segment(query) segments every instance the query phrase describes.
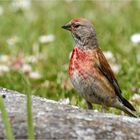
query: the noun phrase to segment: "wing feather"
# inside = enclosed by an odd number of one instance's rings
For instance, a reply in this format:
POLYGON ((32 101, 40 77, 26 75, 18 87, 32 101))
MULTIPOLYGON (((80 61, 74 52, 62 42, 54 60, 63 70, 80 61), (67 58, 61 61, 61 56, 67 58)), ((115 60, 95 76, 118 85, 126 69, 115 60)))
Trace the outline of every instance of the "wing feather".
POLYGON ((127 107, 134 111, 135 111, 134 107, 124 98, 123 98, 121 94, 122 92, 118 83, 111 68, 102 52, 101 49, 98 48, 97 52, 98 60, 99 60, 98 67, 102 74, 107 78, 109 82, 112 86, 114 89, 116 94, 119 98, 120 101, 127 107))

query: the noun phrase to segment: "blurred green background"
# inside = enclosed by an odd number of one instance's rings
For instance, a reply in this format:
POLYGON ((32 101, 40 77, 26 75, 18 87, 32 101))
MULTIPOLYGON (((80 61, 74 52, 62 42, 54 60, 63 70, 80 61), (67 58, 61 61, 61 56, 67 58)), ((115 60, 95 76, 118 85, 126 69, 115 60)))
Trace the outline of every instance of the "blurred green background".
MULTIPOLYGON (((68 69, 69 56, 74 44, 73 40, 70 34, 62 29, 61 27, 72 18, 77 17, 83 17, 89 19, 94 25, 96 29, 100 47, 105 51, 109 51, 113 56, 114 62, 119 66, 119 70, 115 73, 123 92, 123 96, 132 101, 133 105, 140 111, 139 105, 140 103, 132 99, 134 94, 140 95, 140 44, 132 42, 130 38, 134 34, 140 32, 140 1, 138 0, 89 0, 26 0, 0 1, 0 79, 0 86, 21 92, 25 94, 29 92, 32 94, 55 100, 62 100, 66 98, 70 99, 70 104, 86 107, 83 99, 79 97, 69 81, 67 69, 68 69)), ((110 109, 109 111, 120 113, 119 111, 110 109)), ((96 108, 101 109, 97 105, 96 108)))

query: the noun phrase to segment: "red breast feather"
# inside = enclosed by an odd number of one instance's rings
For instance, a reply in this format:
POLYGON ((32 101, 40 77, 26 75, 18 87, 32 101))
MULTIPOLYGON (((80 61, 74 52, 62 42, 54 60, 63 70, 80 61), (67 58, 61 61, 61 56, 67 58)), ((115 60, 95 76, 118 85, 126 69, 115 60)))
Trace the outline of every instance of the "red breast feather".
POLYGON ((69 76, 72 77, 74 72, 76 72, 85 79, 87 78, 87 75, 85 74, 88 70, 89 73, 95 74, 94 71, 93 67, 94 63, 94 62, 93 58, 94 60, 96 56, 93 55, 93 51, 89 50, 83 50, 77 47, 73 49, 72 54, 70 59, 69 68, 69 76))

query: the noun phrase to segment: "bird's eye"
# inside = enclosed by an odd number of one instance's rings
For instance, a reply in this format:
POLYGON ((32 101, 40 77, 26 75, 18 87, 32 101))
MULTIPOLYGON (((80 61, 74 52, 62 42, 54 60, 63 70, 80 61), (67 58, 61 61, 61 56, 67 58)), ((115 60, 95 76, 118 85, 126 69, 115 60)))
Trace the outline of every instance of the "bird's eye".
POLYGON ((76 24, 78 25, 75 25, 75 28, 77 28, 81 25, 76 24))
POLYGON ((81 25, 77 24, 73 24, 71 25, 75 28, 77 28, 81 25))

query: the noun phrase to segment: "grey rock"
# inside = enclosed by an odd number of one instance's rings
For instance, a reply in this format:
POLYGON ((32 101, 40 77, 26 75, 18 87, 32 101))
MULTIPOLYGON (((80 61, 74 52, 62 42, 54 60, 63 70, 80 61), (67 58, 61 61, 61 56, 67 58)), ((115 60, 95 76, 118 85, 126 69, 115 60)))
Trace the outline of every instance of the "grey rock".
MULTIPOLYGON (((32 96, 32 107, 34 123, 35 133, 35 139, 46 139, 48 140, 53 139, 60 140, 58 139, 72 140, 76 139, 81 140, 91 140, 100 139, 107 140, 105 139, 114 140, 140 140, 140 119, 125 116, 121 116, 105 113, 101 113, 95 112, 91 110, 84 110, 74 106, 66 105, 62 104, 59 102, 38 97, 32 96)), ((26 96, 17 92, 1 88, 0 93, 7 96, 3 99, 9 116, 11 125, 16 139, 28 139, 27 129, 27 125, 26 104, 26 96)), ((0 139, 5 139, 4 129, 4 125, 2 121, 1 114, 0 112, 0 139)))

